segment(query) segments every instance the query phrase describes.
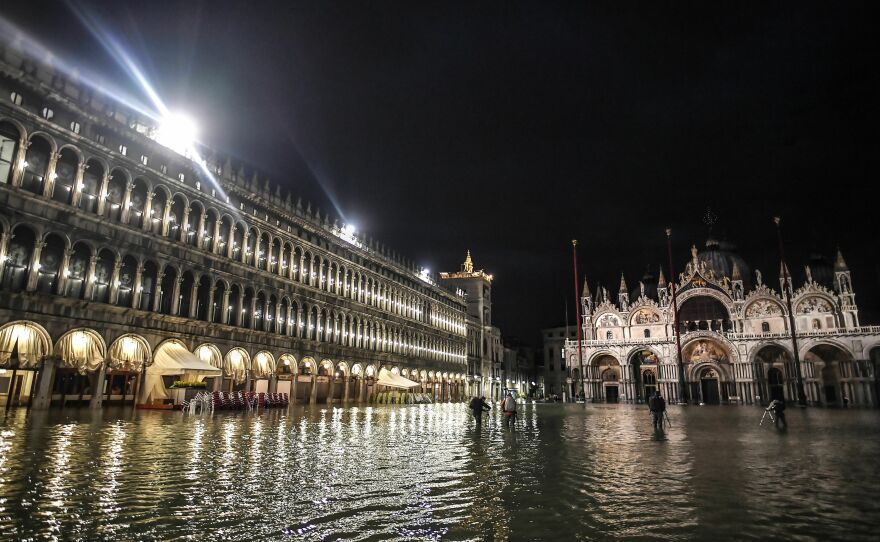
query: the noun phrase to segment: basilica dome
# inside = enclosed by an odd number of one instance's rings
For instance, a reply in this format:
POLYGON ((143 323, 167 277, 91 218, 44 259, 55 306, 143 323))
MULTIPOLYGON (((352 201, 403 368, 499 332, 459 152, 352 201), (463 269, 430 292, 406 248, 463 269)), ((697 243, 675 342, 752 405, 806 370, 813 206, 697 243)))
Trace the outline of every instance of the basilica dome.
MULTIPOLYGON (((815 252, 810 254, 809 264, 808 263, 813 280, 819 284, 831 288, 833 285, 834 274, 832 265, 822 254, 815 252)), ((796 275, 793 271, 791 275, 796 275)))
MULTIPOLYGON (((644 285, 646 298, 657 300, 657 289, 658 279, 651 271, 649 266, 641 278, 639 282, 644 285)), ((638 283, 635 288, 631 289, 629 296, 630 302, 634 302, 642 295, 641 291, 641 287, 638 283)))
POLYGON ((704 250, 700 251, 697 256, 700 261, 705 261, 707 266, 712 269, 717 277, 727 277, 733 280, 734 268, 735 266, 747 290, 751 282, 751 268, 745 261, 736 251, 736 246, 731 243, 724 241, 719 241, 713 238, 710 238, 706 241, 704 250))

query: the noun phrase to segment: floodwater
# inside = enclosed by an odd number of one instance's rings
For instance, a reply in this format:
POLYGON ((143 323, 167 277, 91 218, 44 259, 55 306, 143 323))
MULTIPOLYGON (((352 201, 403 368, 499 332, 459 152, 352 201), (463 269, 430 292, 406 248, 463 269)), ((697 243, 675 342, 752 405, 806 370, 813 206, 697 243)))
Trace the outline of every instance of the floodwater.
POLYGON ((762 410, 751 407, 670 407, 671 428, 661 437, 652 431, 646 408, 623 405, 527 405, 514 431, 505 430, 494 411, 477 432, 464 404, 338 408, 295 407, 288 411, 183 415, 179 413, 121 410, 10 411, 0 422, 0 540, 486 540, 598 540, 635 538, 645 540, 877 540, 880 518, 880 412, 788 408, 788 432, 759 424, 762 410))

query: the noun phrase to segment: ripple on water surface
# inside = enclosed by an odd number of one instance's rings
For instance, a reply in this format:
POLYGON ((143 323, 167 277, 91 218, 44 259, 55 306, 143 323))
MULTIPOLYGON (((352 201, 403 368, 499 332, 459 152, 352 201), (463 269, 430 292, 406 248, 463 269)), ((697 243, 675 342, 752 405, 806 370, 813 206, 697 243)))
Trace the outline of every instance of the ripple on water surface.
POLYGON ((747 407, 672 407, 673 428, 661 437, 652 432, 645 408, 625 406, 526 405, 514 432, 505 430, 493 411, 478 432, 464 405, 443 405, 292 409, 288 412, 228 413, 190 417, 178 413, 76 410, 41 412, 12 411, 0 423, 0 540, 596 540, 620 538, 702 540, 789 538, 805 540, 875 539, 880 480, 876 458, 880 449, 880 418, 876 411, 791 410, 789 432, 758 426, 761 410, 747 407))

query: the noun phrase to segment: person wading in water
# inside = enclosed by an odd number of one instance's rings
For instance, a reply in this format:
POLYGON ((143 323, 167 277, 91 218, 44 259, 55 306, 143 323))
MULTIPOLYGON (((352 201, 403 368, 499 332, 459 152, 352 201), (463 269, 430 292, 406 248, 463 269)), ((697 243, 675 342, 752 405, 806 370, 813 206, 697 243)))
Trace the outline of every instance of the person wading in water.
POLYGON ((505 417, 504 424, 505 422, 505 427, 511 427, 515 425, 517 415, 516 406, 516 402, 511 392, 502 401, 502 410, 505 417))
POLYGON ((652 422, 654 429, 659 431, 663 429, 663 418, 666 407, 666 402, 662 397, 659 390, 654 393, 654 395, 648 400, 649 408, 652 418, 652 422))
POLYGON ((475 397, 470 401, 469 407, 473 412, 476 421, 476 425, 479 426, 481 425, 483 411, 490 411, 491 407, 486 403, 484 397, 475 397))

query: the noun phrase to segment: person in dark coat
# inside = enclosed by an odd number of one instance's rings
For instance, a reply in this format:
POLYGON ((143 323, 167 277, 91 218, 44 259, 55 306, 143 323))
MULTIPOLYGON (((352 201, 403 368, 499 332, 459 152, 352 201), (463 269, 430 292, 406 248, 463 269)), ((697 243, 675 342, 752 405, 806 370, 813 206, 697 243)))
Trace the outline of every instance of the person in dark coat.
POLYGON ((470 401, 469 407, 473 412, 477 425, 480 425, 482 420, 482 415, 484 411, 490 411, 491 407, 485 402, 485 397, 475 397, 470 401))
POLYGON ((653 426, 655 430, 662 430, 663 426, 663 418, 666 407, 665 399, 661 395, 659 389, 649 398, 648 405, 651 413, 653 426))
POLYGON ((774 399, 769 405, 766 410, 770 411, 774 414, 775 418, 775 423, 776 427, 787 428, 787 422, 785 418, 785 402, 777 399, 774 399))

